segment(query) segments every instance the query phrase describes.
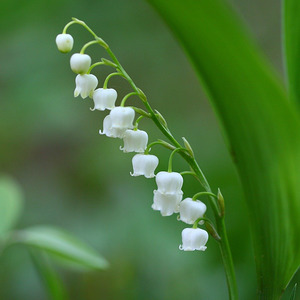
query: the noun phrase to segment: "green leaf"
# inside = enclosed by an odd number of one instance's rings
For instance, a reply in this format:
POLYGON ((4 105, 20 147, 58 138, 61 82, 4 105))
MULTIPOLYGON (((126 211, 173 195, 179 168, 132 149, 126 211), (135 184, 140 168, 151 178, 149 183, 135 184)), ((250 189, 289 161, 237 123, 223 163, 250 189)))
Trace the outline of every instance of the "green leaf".
POLYGON ((50 299, 57 300, 63 300, 68 298, 67 295, 66 291, 60 278, 53 268, 46 254, 41 251, 37 250, 33 251, 31 249, 30 253, 32 260, 34 264, 46 289, 50 299))
POLYGON ((284 22, 283 26, 285 49, 285 54, 286 70, 288 77, 288 82, 291 98, 300 104, 300 80, 299 82, 300 74, 300 11, 300 0, 284 0, 284 22))
POLYGON ((90 247, 81 241, 67 233, 59 229, 46 226, 37 226, 29 228, 16 232, 15 239, 18 242, 43 250, 62 261, 64 261, 68 264, 76 265, 90 269, 104 269, 108 267, 108 262, 90 247))
POLYGON ((18 219, 20 215, 22 209, 23 203, 23 196, 20 188, 18 184, 14 180, 10 178, 5 176, 1 176, 0 179, 0 235, 4 233, 13 227, 18 219))
POLYGON ((300 131, 299 118, 296 109, 288 99, 282 83, 246 33, 243 25, 225 2, 220 0, 175 0, 171 1, 159 0, 148 0, 161 15, 179 40, 195 68, 221 122, 227 141, 230 152, 236 164, 246 197, 252 229, 257 268, 258 290, 260 299, 278 299, 300 263, 300 241, 299 237, 300 227, 300 131))

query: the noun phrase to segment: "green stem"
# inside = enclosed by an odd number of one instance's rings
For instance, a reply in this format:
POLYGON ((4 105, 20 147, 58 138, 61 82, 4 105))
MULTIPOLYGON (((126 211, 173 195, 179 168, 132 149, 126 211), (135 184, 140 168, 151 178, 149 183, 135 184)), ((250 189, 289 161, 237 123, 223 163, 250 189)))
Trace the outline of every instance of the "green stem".
POLYGON ((93 63, 95 64, 91 65, 87 73, 88 74, 90 74, 91 70, 97 66, 102 65, 107 65, 103 62, 96 62, 98 63, 93 63))
POLYGON ((133 92, 128 94, 122 99, 120 106, 123 107, 125 106, 125 103, 129 97, 136 95, 138 95, 138 93, 137 92, 133 92))
POLYGON ((191 171, 184 171, 179 173, 183 176, 184 175, 191 175, 195 177, 196 175, 196 173, 191 171))
POLYGON ((85 50, 90 46, 94 44, 99 44, 98 41, 94 40, 92 41, 91 41, 85 44, 82 48, 80 52, 80 54, 84 54, 85 50))
POLYGON ((73 24, 77 23, 77 22, 73 20, 74 21, 72 21, 67 24, 66 25, 64 28, 62 33, 65 34, 66 34, 68 27, 72 25, 73 24))
POLYGON ((172 172, 172 164, 173 158, 176 152, 183 150, 182 148, 175 148, 177 149, 173 150, 171 154, 170 154, 168 166, 168 172, 172 172))
POLYGON ((136 131, 138 129, 138 125, 141 120, 146 116, 142 115, 138 117, 135 123, 134 128, 136 131))
POLYGON ((107 76, 104 82, 103 87, 105 89, 107 88, 108 82, 109 81, 111 77, 116 76, 120 76, 124 78, 123 74, 122 74, 119 72, 114 72, 116 73, 112 73, 107 76))
POLYGON ((165 146, 164 142, 162 141, 156 141, 151 143, 147 146, 147 147, 144 152, 144 154, 148 154, 152 146, 153 147, 155 145, 161 145, 165 146))

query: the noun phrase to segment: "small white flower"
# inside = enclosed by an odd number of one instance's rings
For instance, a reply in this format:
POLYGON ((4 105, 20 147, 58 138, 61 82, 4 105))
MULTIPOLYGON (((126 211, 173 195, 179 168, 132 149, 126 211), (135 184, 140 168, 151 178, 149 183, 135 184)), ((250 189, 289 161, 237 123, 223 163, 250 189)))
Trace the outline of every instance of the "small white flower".
POLYGON ((71 51, 72 50, 74 41, 72 36, 69 34, 58 34, 56 38, 56 44, 59 51, 63 53, 67 53, 71 51))
POLYGON ((89 55, 85 54, 76 53, 72 55, 70 61, 71 70, 77 74, 86 74, 89 69, 91 65, 91 58, 89 55))
POLYGON ((103 125, 103 131, 99 130, 99 134, 103 135, 104 133, 107 137, 118 138, 122 138, 124 134, 124 129, 120 128, 113 128, 112 125, 111 119, 110 115, 108 115, 104 118, 103 125))
POLYGON ((196 250, 205 251, 207 247, 204 245, 207 243, 208 239, 208 234, 206 231, 199 228, 185 228, 182 232, 182 245, 178 246, 180 250, 188 251, 192 251, 196 250))
POLYGON ((175 193, 162 193, 158 190, 154 190, 154 197, 152 207, 154 210, 158 210, 160 211, 162 216, 169 216, 173 214, 178 212, 178 206, 182 198, 183 193, 182 191, 175 193))
POLYGON ((92 110, 98 110, 102 111, 106 109, 112 110, 115 106, 115 102, 117 98, 117 94, 116 90, 109 88, 111 89, 107 89, 99 88, 95 90, 93 95, 94 107, 92 110))
POLYGON ((183 179, 180 173, 174 172, 169 172, 161 171, 163 172, 159 172, 156 176, 156 182, 158 187, 158 191, 162 192, 163 193, 176 193, 180 192, 183 184, 183 179))
POLYGON ((130 107, 116 107, 111 110, 110 115, 112 125, 112 129, 114 129, 119 132, 120 132, 120 136, 117 136, 123 138, 124 134, 127 129, 132 129, 133 127, 133 122, 135 115, 135 111, 130 107))
POLYGON ((132 158, 133 172, 134 173, 130 173, 132 177, 133 176, 139 176, 143 175, 147 178, 152 178, 155 176, 154 173, 155 170, 158 165, 159 161, 159 159, 154 155, 137 154, 132 158))
POLYGON ((98 81, 97 77, 91 74, 89 74, 79 75, 81 74, 77 75, 75 80, 76 84, 76 87, 74 91, 74 97, 76 97, 80 94, 83 99, 89 96, 91 97, 94 91, 98 84, 98 81))
POLYGON ((206 205, 202 202, 198 200, 195 201, 191 199, 193 198, 186 198, 180 203, 179 207, 179 211, 180 215, 179 220, 180 220, 188 224, 194 224, 195 222, 198 218, 202 218, 206 211, 206 205))
POLYGON ((124 143, 124 148, 120 147, 120 148, 124 153, 131 152, 137 152, 139 153, 144 152, 147 146, 148 140, 148 135, 145 131, 139 130, 131 130, 129 129, 125 131, 123 139, 124 143))

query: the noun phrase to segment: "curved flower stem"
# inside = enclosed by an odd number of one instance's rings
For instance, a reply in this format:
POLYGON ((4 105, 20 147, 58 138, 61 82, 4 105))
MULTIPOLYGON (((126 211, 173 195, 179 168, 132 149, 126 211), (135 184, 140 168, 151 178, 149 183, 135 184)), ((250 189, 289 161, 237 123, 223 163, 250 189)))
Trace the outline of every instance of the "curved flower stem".
POLYGON ((103 62, 96 62, 98 63, 94 63, 94 64, 90 66, 89 71, 88 69, 87 74, 90 74, 91 70, 97 66, 102 65, 107 65, 103 62))
POLYGON ((96 40, 92 40, 94 41, 91 41, 85 44, 80 51, 80 54, 84 54, 86 49, 90 46, 94 44, 98 44, 98 41, 96 40))
POLYGON ((146 116, 142 115, 140 116, 139 116, 135 122, 134 129, 135 130, 137 130, 138 129, 138 125, 141 120, 146 116))
POLYGON ((214 194, 210 192, 198 192, 200 193, 196 193, 192 198, 194 200, 195 200, 199 197, 203 195, 207 195, 212 197, 216 199, 217 199, 217 196, 214 194))
POLYGON ((103 85, 103 89, 107 89, 108 81, 109 81, 111 77, 116 76, 120 76, 124 78, 125 78, 122 73, 118 72, 114 72, 116 73, 112 73, 107 76, 105 80, 103 85))
POLYGON ((175 153, 186 149, 179 147, 181 148, 176 148, 175 151, 174 149, 170 155, 168 165, 168 172, 172 172, 172 165, 173 157, 175 153))
POLYGON ((149 154, 149 152, 154 145, 161 145, 168 149, 171 149, 167 146, 170 145, 164 141, 160 140, 153 142, 149 144, 148 145, 144 152, 144 154, 149 154))
MULTIPOLYGON (((230 300, 238 300, 238 295, 235 274, 232 257, 227 235, 224 219, 224 215, 220 215, 218 207, 215 203, 215 197, 208 194, 216 221, 217 231, 220 236, 219 246, 224 266, 230 300)), ((136 86, 134 82, 122 66, 115 55, 110 48, 107 43, 96 35, 83 21, 73 18, 74 23, 70 22, 70 25, 75 23, 80 24, 90 32, 98 43, 103 47, 116 65, 118 72, 122 73, 124 78, 126 79, 143 103, 149 113, 151 118, 158 128, 171 143, 175 150, 178 148, 184 149, 178 141, 174 137, 170 131, 158 118, 156 114, 148 102, 145 94, 136 86)), ((180 151, 179 153, 187 163, 188 163, 206 192, 212 193, 210 186, 206 178, 194 157, 188 151, 180 151)), ((150 147, 156 144, 161 144, 165 146, 162 142, 154 142, 147 147, 144 154, 148 154, 150 147)))
POLYGON ((129 97, 136 95, 138 95, 138 93, 137 92, 133 92, 128 94, 122 99, 120 106, 123 107, 125 106, 125 103, 129 97))

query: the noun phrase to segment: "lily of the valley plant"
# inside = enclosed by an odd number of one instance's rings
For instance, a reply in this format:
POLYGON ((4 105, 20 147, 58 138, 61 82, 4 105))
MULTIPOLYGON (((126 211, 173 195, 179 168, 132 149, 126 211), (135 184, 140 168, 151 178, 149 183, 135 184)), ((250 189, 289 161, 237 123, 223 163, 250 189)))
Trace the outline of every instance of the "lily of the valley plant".
POLYGON ((73 72, 77 74, 75 80, 76 86, 74 92, 75 97, 80 96, 84 99, 90 97, 95 103, 91 111, 109 111, 103 119, 103 126, 99 133, 108 137, 122 139, 124 145, 119 148, 125 153, 135 153, 132 158, 133 171, 129 173, 133 176, 143 176, 147 178, 155 178, 157 189, 153 191, 153 200, 152 209, 160 212, 162 216, 170 216, 178 213, 178 219, 190 226, 182 230, 182 242, 179 246, 179 250, 190 251, 205 251, 207 248, 206 244, 210 234, 219 244, 225 263, 225 268, 230 289, 230 293, 236 294, 236 284, 231 254, 227 238, 224 220, 224 199, 219 189, 216 194, 212 192, 208 183, 195 158, 193 150, 187 140, 183 137, 183 146, 174 138, 163 116, 151 107, 145 94, 135 84, 118 60, 106 42, 96 35, 83 21, 74 18, 64 28, 62 33, 57 36, 56 43, 60 52, 65 53, 72 51, 73 37, 65 32, 73 24, 79 24, 89 31, 93 35, 93 40, 85 44, 79 53, 73 54, 70 59, 70 66, 73 72), (117 92, 113 87, 108 88, 109 79, 114 76, 121 76, 132 86, 132 92, 128 94, 118 102, 117 92), (165 136, 167 140, 158 140, 148 143, 148 134, 141 127, 143 119, 151 119, 165 136), (160 160, 152 152, 155 145, 163 146, 171 151, 167 170, 154 174, 160 160), (184 199, 182 190, 184 181, 183 176, 194 176, 201 184, 201 191, 184 199), (89 46, 97 44, 106 50, 111 59, 102 57, 101 61, 93 62, 91 57, 85 53, 89 46), (98 88, 98 78, 91 73, 94 68, 103 64, 116 70, 108 75, 103 84, 98 88), (174 154, 180 154, 186 161, 190 168, 179 172, 173 171, 172 162, 174 154), (205 216, 207 206, 202 200, 209 200, 215 217, 215 223, 205 216), (138 106, 126 106, 127 98, 136 96, 138 106), (199 228, 200 225, 206 229, 199 228))

